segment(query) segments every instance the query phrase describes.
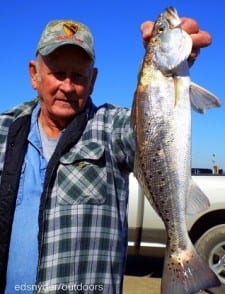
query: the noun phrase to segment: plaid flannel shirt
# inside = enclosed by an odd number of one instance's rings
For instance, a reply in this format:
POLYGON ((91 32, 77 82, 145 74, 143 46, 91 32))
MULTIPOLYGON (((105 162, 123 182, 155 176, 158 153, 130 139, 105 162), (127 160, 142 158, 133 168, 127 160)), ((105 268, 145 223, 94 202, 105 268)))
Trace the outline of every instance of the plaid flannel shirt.
MULTIPOLYGON (((60 157, 53 183, 48 189, 44 208, 42 212, 44 227, 41 237, 37 282, 34 288, 35 293, 121 293, 123 276, 126 258, 127 238, 127 218, 128 184, 129 173, 133 170, 134 152, 134 138, 130 123, 130 111, 126 109, 107 104, 97 108, 90 101, 88 111, 89 115, 87 124, 79 141, 67 152, 60 157)), ((0 133, 1 167, 3 163, 7 132, 10 122, 9 115, 5 118, 0 119, 0 133)), ((14 114, 24 115, 32 111, 33 104, 28 103, 12 110, 14 114)))

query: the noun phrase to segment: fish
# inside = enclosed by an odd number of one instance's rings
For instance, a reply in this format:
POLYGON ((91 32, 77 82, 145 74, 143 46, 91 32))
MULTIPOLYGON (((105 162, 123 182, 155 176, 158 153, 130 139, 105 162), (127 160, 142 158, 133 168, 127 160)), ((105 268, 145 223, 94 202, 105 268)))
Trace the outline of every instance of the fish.
POLYGON ((205 113, 207 109, 221 106, 220 101, 215 95, 191 81, 188 63, 188 59, 192 49, 192 39, 181 27, 181 20, 175 7, 168 7, 159 15, 154 24, 152 35, 145 47, 145 52, 139 72, 131 110, 131 125, 133 129, 136 143, 134 166, 134 174, 145 195, 164 223, 167 237, 161 285, 161 294, 181 294, 194 293, 212 287, 216 287, 220 285, 219 279, 197 252, 189 237, 186 225, 186 214, 195 214, 208 208, 210 204, 208 199, 193 180, 191 176, 191 117, 192 109, 200 113, 205 113))

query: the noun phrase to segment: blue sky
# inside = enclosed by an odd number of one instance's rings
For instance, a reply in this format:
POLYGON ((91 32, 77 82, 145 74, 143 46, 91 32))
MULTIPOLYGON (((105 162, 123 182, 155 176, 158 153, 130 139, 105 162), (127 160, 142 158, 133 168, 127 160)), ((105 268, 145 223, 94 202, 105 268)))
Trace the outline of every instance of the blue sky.
POLYGON ((225 170, 225 78, 225 4, 224 0, 207 1, 203 0, 174 1, 158 0, 152 1, 148 0, 115 0, 103 1, 83 0, 78 2, 73 0, 58 1, 2 0, 0 16, 1 60, 0 74, 1 80, 0 112, 14 105, 33 98, 36 94, 31 88, 28 73, 28 61, 33 59, 38 40, 44 27, 49 20, 66 18, 78 20, 87 24, 91 29, 95 37, 96 58, 96 65, 100 70, 92 98, 97 105, 107 102, 130 107, 136 85, 138 68, 144 52, 140 31, 140 24, 147 19, 154 20, 164 8, 171 5, 176 7, 180 16, 187 16, 195 18, 199 23, 201 28, 210 32, 213 37, 213 45, 202 50, 200 56, 191 70, 192 80, 211 91, 219 97, 223 105, 221 108, 211 110, 203 115, 193 113, 192 152, 193 167, 212 167, 212 154, 215 154, 216 163, 225 170))

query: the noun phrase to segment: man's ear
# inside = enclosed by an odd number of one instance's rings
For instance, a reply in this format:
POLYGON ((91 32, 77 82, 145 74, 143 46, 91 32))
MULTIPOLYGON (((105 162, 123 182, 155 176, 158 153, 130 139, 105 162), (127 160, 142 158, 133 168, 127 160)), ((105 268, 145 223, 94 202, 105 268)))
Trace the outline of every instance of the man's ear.
POLYGON ((31 81, 32 88, 36 90, 38 85, 38 77, 37 66, 37 62, 32 60, 32 61, 29 62, 29 73, 31 81))

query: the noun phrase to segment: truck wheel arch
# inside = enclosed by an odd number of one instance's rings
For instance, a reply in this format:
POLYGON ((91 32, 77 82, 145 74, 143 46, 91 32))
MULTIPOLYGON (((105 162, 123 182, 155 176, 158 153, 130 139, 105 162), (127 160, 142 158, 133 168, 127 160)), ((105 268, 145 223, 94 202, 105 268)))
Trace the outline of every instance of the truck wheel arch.
POLYGON ((189 234, 192 241, 194 243, 208 230, 213 227, 220 224, 225 224, 225 210, 214 210, 216 211, 211 211, 201 216, 192 226, 189 231, 189 234))

